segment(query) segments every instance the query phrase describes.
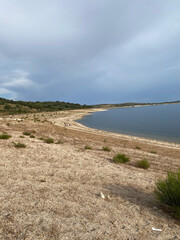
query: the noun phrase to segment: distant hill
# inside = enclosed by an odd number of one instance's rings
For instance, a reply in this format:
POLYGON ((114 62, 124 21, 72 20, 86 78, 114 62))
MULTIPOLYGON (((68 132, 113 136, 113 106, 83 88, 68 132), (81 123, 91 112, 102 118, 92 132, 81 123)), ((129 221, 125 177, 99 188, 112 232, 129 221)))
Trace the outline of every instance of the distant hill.
POLYGON ((126 103, 114 104, 102 104, 94 105, 94 107, 99 108, 112 108, 127 107, 140 106, 155 105, 171 104, 180 103, 180 101, 171 101, 173 102, 168 102, 152 103, 138 103, 130 102, 126 103))
POLYGON ((127 107, 143 105, 143 106, 148 105, 154 105, 167 104, 180 103, 180 101, 167 102, 157 103, 132 103, 134 102, 115 104, 108 104, 88 105, 82 105, 73 103, 56 101, 57 102, 48 101, 42 102, 38 101, 34 102, 28 101, 19 101, 9 100, 4 98, 0 98, 0 114, 13 114, 28 113, 43 112, 47 112, 52 111, 50 112, 65 110, 81 109, 96 108, 110 108, 127 107))

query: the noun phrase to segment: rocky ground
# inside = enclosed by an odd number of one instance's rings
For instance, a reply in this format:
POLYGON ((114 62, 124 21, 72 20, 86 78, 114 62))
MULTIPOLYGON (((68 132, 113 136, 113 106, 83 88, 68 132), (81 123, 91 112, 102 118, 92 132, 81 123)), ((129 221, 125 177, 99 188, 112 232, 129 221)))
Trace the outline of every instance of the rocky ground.
POLYGON ((0 118, 0 134, 6 132, 12 136, 10 139, 0 139, 0 239, 5 240, 13 239, 40 240, 60 239, 77 240, 122 240, 135 240, 148 239, 176 240, 180 239, 180 225, 178 220, 174 219, 169 209, 159 205, 154 196, 155 182, 160 178, 165 177, 168 170, 176 170, 180 165, 180 145, 143 139, 95 130, 84 127, 73 121, 88 113, 87 109, 63 112, 32 114, 17 116, 9 116, 0 118), (125 153, 131 161, 125 164, 115 164, 112 160, 116 153, 125 153), (148 170, 141 169, 136 167, 136 161, 145 158, 152 164, 148 170), (26 148, 17 148, 13 145, 19 142, 25 144, 26 148), (41 139, 53 138, 54 143, 48 144, 41 139), (102 151, 103 145, 112 148, 110 152, 102 151), (30 132, 35 137, 23 135, 24 131, 30 132), (84 150, 86 145, 91 146, 92 150, 84 150), (161 229, 162 231, 155 231, 151 228, 161 229))

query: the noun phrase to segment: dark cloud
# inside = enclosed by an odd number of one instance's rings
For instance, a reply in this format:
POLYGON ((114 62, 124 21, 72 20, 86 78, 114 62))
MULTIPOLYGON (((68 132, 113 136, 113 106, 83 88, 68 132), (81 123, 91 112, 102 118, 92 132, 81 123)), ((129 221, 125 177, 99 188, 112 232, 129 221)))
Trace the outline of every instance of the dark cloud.
POLYGON ((34 0, 22 1, 24 0, 0 1, 0 65, 0 96, 26 100, 60 100, 84 103, 122 102, 129 101, 159 101, 176 99, 180 98, 178 90, 180 70, 180 52, 179 48, 180 36, 180 4, 178 0, 171 1, 165 0, 149 1, 129 0, 125 1, 115 0, 90 0, 64 0, 60 1, 34 0))

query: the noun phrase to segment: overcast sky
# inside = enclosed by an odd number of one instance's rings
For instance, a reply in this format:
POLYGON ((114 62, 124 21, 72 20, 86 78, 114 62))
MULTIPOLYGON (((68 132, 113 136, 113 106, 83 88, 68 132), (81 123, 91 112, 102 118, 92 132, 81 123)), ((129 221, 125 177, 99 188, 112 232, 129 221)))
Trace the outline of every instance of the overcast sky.
POLYGON ((44 101, 62 101, 77 102, 83 104, 133 102, 149 102, 179 100, 180 96, 180 0, 50 0, 0 0, 0 96, 17 100, 44 101))

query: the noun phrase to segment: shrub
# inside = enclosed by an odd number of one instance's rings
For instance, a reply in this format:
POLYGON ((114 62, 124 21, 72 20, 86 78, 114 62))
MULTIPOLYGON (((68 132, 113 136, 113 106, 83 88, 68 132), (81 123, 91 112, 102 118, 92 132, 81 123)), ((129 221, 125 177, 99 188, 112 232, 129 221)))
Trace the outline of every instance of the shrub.
POLYGON ((25 138, 25 137, 21 135, 20 138, 25 138))
POLYGON ((112 150, 110 148, 105 146, 106 147, 102 147, 102 150, 105 151, 110 152, 112 150))
POLYGON ((34 135, 30 135, 30 138, 35 138, 35 136, 34 135))
POLYGON ((7 139, 11 138, 11 135, 6 134, 8 133, 4 133, 0 135, 0 139, 7 139))
POLYGON ((59 140, 55 143, 58 144, 62 144, 64 143, 60 140, 59 140))
POLYGON ((125 163, 130 161, 129 157, 128 157, 124 154, 116 154, 118 155, 114 156, 113 161, 119 163, 125 163))
POLYGON ((86 150, 91 150, 93 148, 91 146, 87 145, 84 147, 86 150))
POLYGON ((136 166, 140 168, 147 169, 150 167, 150 164, 147 159, 144 159, 137 161, 136 166))
POLYGON ((25 144, 21 143, 14 143, 14 146, 17 148, 25 148, 27 146, 25 144))
POLYGON ((24 134, 22 135, 30 136, 31 134, 32 133, 26 131, 22 133, 24 134))
POLYGON ((42 137, 39 137, 41 138, 37 138, 40 140, 46 140, 42 137))
POLYGON ((149 153, 156 154, 158 153, 156 151, 152 151, 149 153))
POLYGON ((52 138, 51 138, 44 139, 44 142, 50 144, 50 143, 54 143, 54 140, 52 138))
POLYGON ((142 148, 138 146, 137 146, 134 148, 140 150, 142 148))
POLYGON ((156 187, 155 194, 158 199, 161 203, 165 204, 171 207, 173 211, 175 216, 180 219, 180 169, 176 172, 172 172, 172 171, 167 173, 167 178, 164 180, 160 180, 156 183, 156 187))

